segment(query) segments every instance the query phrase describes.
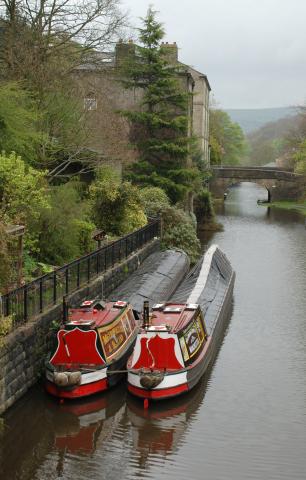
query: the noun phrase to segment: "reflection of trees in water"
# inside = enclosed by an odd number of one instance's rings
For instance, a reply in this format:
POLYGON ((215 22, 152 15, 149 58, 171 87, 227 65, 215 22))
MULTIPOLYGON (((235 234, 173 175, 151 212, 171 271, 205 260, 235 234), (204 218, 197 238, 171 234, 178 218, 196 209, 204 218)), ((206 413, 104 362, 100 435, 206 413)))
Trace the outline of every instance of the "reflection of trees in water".
POLYGON ((284 224, 301 223, 303 224, 305 221, 305 217, 300 213, 296 211, 292 210, 281 209, 276 207, 267 207, 267 217, 271 222, 276 223, 284 224))

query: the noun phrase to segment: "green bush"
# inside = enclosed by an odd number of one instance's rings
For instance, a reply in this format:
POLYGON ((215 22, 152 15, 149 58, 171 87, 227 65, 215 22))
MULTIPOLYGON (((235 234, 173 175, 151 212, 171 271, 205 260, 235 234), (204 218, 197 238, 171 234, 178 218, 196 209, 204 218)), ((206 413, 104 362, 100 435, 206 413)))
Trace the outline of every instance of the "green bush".
POLYGON ((116 235, 124 235, 144 226, 147 222, 146 216, 144 212, 138 188, 127 181, 122 182, 119 173, 110 167, 106 166, 98 170, 96 179, 90 187, 90 193, 92 216, 98 227, 104 230, 107 234, 116 235))
POLYGON ((209 221, 213 220, 215 216, 213 206, 212 200, 210 192, 206 189, 202 189, 202 191, 197 195, 196 200, 196 209, 197 215, 200 219, 204 219, 208 221, 209 221))
MULTIPOLYGON (((13 325, 13 317, 11 316, 3 317, 1 314, 0 316, 0 337, 6 336, 7 334, 11 332, 13 325)), ((1 341, 0 344, 1 346, 1 341)))
POLYGON ((170 202, 168 197, 164 190, 160 188, 156 187, 146 187, 141 189, 139 193, 142 204, 143 207, 147 216, 152 217, 159 215, 162 211, 170 206, 170 202))
POLYGON ((185 251, 189 256, 191 263, 195 263, 199 257, 200 253, 200 242, 197 236, 195 227, 191 218, 182 210, 172 207, 168 207, 162 212, 163 226, 163 233, 162 244, 164 248, 179 248, 185 251))

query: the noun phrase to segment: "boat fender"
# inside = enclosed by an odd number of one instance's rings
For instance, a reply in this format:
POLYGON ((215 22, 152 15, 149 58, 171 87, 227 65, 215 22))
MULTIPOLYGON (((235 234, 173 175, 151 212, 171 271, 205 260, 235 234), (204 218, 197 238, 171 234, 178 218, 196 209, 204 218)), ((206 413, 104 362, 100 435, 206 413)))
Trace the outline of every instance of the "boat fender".
POLYGON ((75 372, 58 372, 54 373, 54 383, 58 386, 63 387, 67 386, 71 386, 80 384, 81 378, 81 372, 77 371, 75 372))
POLYGON ((76 371, 68 374, 68 385, 72 386, 73 385, 79 385, 81 381, 81 373, 80 371, 76 371))
POLYGON ((55 372, 54 375, 54 383, 58 386, 67 386, 68 384, 68 376, 63 372, 55 372))
POLYGON ((144 388, 149 389, 155 388, 157 386, 161 383, 164 378, 164 374, 161 372, 154 372, 150 373, 142 374, 140 376, 140 383, 144 388))

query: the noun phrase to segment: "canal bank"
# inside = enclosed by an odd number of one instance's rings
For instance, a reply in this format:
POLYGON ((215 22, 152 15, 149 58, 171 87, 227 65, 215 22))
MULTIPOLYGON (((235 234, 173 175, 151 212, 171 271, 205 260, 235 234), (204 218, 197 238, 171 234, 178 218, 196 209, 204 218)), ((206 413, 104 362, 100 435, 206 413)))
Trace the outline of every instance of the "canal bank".
POLYGON ((306 332, 305 323, 306 301, 306 237, 303 217, 297 212, 275 209, 257 205, 257 199, 265 197, 265 191, 252 184, 243 184, 231 189, 226 202, 218 212, 218 221, 224 225, 224 231, 202 238, 204 246, 217 242, 230 260, 236 272, 233 313, 215 364, 196 389, 185 396, 144 412, 141 404, 128 396, 124 385, 96 398, 93 402, 60 405, 46 397, 40 385, 34 388, 4 416, 5 425, 0 444, 1 480, 83 479, 131 480, 137 478, 172 480, 194 479, 227 480, 304 480, 306 468, 304 449, 306 441, 306 332))
POLYGON ((274 208, 297 211, 298 212, 305 216, 306 216, 306 201, 297 202, 289 201, 281 201, 277 202, 273 202, 269 204, 269 207, 274 208))

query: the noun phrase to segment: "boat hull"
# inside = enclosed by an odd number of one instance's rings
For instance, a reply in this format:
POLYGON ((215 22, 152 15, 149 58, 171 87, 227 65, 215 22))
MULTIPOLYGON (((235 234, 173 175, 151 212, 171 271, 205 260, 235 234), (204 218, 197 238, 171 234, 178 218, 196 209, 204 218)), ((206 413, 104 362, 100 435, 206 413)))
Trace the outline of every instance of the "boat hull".
POLYGON ((73 399, 85 397, 107 390, 109 388, 107 378, 94 382, 87 384, 80 385, 76 387, 69 389, 64 389, 56 385, 52 382, 47 380, 45 386, 47 392, 52 395, 59 398, 66 399, 73 399))
POLYGON ((138 397, 146 399, 156 400, 160 400, 175 397, 187 392, 190 390, 187 383, 166 388, 156 389, 150 390, 146 390, 141 387, 137 387, 129 383, 128 387, 128 391, 132 394, 138 397))

